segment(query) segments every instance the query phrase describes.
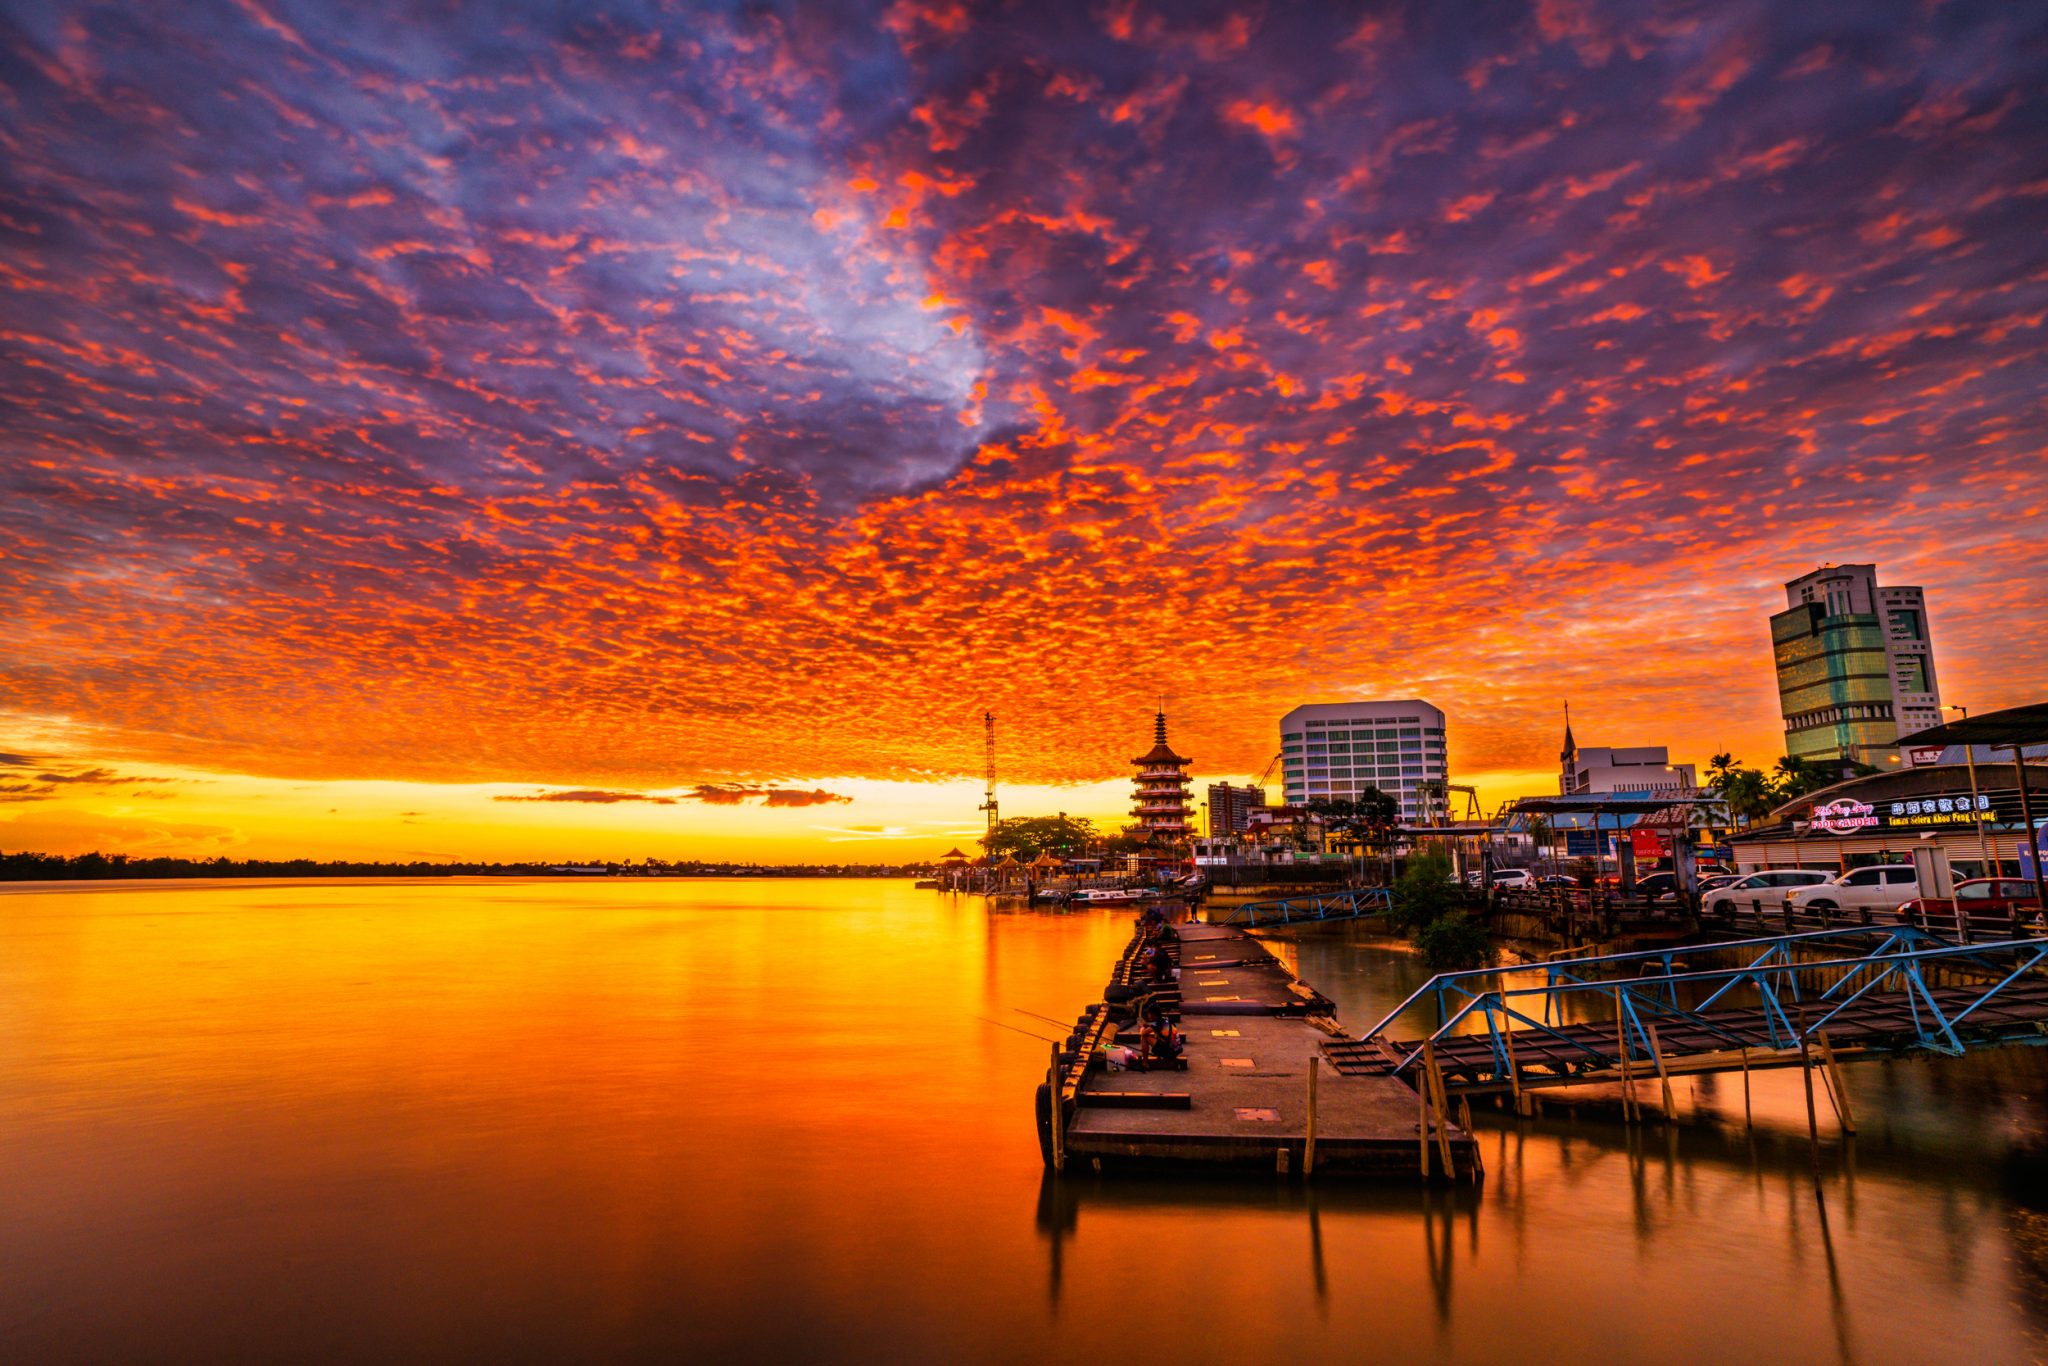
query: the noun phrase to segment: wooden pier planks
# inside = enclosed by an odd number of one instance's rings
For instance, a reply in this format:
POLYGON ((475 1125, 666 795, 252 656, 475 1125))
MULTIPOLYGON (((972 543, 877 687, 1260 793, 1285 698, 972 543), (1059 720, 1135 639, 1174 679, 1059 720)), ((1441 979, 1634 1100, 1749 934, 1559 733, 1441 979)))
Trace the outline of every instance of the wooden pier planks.
MULTIPOLYGON (((1187 1070, 1110 1072, 1099 1064, 1077 1063, 1062 1143, 1069 1171, 1098 1159, 1106 1166, 1233 1165, 1269 1171, 1307 1168, 1309 1066, 1332 1041, 1331 1002, 1295 978, 1261 942, 1234 926, 1179 925, 1179 1021, 1186 1049, 1187 1070)), ((1427 1134, 1418 1134, 1418 1092, 1390 1074, 1349 1075, 1324 1067, 1315 1091, 1314 1173, 1355 1172, 1414 1178, 1417 1139, 1449 1151, 1453 1170, 1463 1178, 1476 1171, 1476 1144, 1463 1127, 1433 1122, 1427 1134)), ((1155 991, 1136 943, 1120 959, 1111 994, 1155 991)), ((1098 1042, 1115 1034, 1097 1027, 1088 1032, 1098 1042)))

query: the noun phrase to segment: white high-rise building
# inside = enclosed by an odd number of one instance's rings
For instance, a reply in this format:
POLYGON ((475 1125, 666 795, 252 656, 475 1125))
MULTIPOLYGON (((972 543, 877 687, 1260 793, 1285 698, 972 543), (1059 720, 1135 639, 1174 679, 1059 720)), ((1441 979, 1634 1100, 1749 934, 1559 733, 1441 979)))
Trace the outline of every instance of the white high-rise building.
POLYGON ((1287 712, 1280 722, 1280 752, 1285 803, 1296 806, 1320 799, 1354 798, 1370 786, 1397 798, 1403 820, 1420 822, 1444 810, 1443 784, 1447 781, 1444 712, 1424 701, 1412 700, 1305 704, 1287 712))

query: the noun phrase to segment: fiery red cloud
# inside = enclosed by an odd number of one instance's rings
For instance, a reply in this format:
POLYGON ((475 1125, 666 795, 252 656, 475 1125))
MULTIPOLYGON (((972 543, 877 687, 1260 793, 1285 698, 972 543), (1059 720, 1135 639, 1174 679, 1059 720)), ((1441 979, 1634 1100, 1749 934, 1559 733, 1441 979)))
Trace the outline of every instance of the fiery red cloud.
POLYGON ((914 777, 974 770, 981 709, 1004 716, 1009 778, 1052 782, 1113 774, 1162 691, 1205 769, 1257 771, 1287 705, 1351 693, 1428 697, 1453 712, 1459 764, 1541 765, 1558 697, 1599 698, 1609 742, 1696 744, 1775 733, 1766 629, 1778 582, 1825 559, 1876 559, 1892 581, 1927 584, 1946 688, 1989 706, 2048 674, 2043 439, 2048 228, 2048 10, 2007 4, 1384 6, 1109 3, 1092 8, 493 6, 344 13, 313 0, 243 0, 231 7, 70 4, 0 18, 0 367, 1 705, 111 726, 134 756, 290 775, 513 779, 610 791, 824 776, 914 777))

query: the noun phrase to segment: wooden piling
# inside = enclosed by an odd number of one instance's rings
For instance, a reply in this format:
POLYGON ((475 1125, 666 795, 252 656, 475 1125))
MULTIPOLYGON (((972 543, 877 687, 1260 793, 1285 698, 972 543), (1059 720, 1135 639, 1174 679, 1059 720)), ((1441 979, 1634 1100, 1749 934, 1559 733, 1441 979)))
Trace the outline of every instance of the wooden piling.
POLYGON ((1745 1125, 1753 1129, 1753 1119, 1751 1102, 1749 1055, 1747 1046, 1743 1045, 1740 1050, 1745 1108, 1745 1125))
POLYGON ((1063 1083, 1059 1044, 1054 1042, 1051 1046, 1051 1059, 1049 1071, 1050 1093, 1050 1128, 1053 1169, 1056 1174, 1063 1172, 1065 1161, 1064 1148, 1063 1083))
POLYGON ((1417 1076, 1417 1091, 1419 1106, 1418 1139, 1421 1177, 1425 1182, 1430 1176, 1429 1141, 1429 1113, 1426 1078, 1417 1076))
POLYGON ((1811 1052, 1806 1036, 1802 1032, 1799 1036, 1799 1044, 1806 1108, 1809 1120, 1809 1130, 1810 1142, 1817 1148, 1818 1139, 1817 1116, 1813 1091, 1811 1052))
POLYGON ((1662 1056, 1654 1023, 1646 1023, 1645 1028, 1652 1059, 1660 1081, 1664 1114, 1667 1124, 1675 1122, 1675 1106, 1673 1092, 1662 1056))
POLYGON ((1313 1175, 1317 1132, 1317 1114, 1318 1080, 1320 1056, 1310 1056, 1308 1070, 1306 1128, 1302 1171, 1305 1179, 1313 1175))
POLYGON ((1624 1124, 1630 1122, 1634 1099, 1627 1035, 1625 1009, 1621 991, 1618 987, 1614 993, 1617 1015, 1617 1034, 1619 1069, 1622 1092, 1622 1107, 1624 1124))
POLYGON ((1507 1016, 1503 1005, 1503 1032, 1515 1109, 1518 1116, 1527 1116, 1529 1112, 1528 1103, 1521 1086, 1513 1039, 1513 1019, 1507 1016))
POLYGON ((1443 1169, 1447 1177, 1454 1179, 1456 1174, 1448 1133, 1450 1118, 1441 1073, 1436 1062, 1433 1041, 1424 1040, 1424 1061, 1432 1102, 1437 1114, 1437 1140, 1443 1169))
POLYGON ((1848 1095, 1838 1064, 1825 1031, 1820 1031, 1816 1036, 1830 1083, 1831 1094, 1843 1132, 1851 1134, 1857 1132, 1848 1095))

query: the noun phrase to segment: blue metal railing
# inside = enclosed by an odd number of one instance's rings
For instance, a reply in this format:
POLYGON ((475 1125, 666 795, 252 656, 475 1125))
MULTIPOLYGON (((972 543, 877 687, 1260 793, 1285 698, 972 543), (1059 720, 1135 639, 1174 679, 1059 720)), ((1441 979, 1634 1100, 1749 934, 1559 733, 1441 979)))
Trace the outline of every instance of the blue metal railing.
POLYGON ((1393 903, 1391 891, 1383 886, 1307 896, 1246 903, 1230 909, 1226 914, 1209 922, 1218 925, 1244 925, 1250 927, 1348 919, 1391 911, 1393 903))
MULTIPOLYGON (((1904 993, 1913 1023, 1913 1046, 1952 1055, 1967 1049, 1958 1027, 2016 982, 2048 962, 2048 942, 2033 937, 1992 943, 1953 944, 1908 925, 1814 932, 1694 948, 1759 950, 1748 964, 1728 968, 1676 971, 1680 950, 1663 949, 1590 957, 1543 965, 1544 984, 1513 987, 1505 977, 1527 968, 1499 968, 1438 975, 1362 1036, 1380 1038, 1397 1017, 1425 999, 1435 998, 1440 1014, 1431 1042, 1485 1031, 1500 1076, 1511 1070, 1512 1047, 1505 1034, 1532 1035, 1603 1064, 1619 1057, 1651 1059, 1649 1028, 1664 1020, 1681 1021, 1734 1048, 1749 1044, 1738 1026, 1763 1027, 1770 1047, 1790 1050, 1811 1039, 1871 993, 1889 986, 1904 993), (1943 1009, 1925 978, 1928 966, 1965 965, 1996 974, 1993 983, 1943 1009), (1568 1007, 1598 998, 1603 1010, 1611 1000, 1616 1035, 1612 1042, 1567 1032, 1568 1007), (1865 939, 1869 951, 1850 957, 1796 960, 1794 950, 1852 938, 1865 939), (1735 991, 1754 990, 1756 1011, 1709 1010, 1735 991), (1806 999, 1800 995, 1800 978, 1838 975, 1831 985, 1806 999), (1696 1005, 1682 1005, 1683 995, 1704 992, 1696 1005), (1626 973, 1646 966, 1663 969, 1646 975, 1626 973), (1463 1002, 1449 1011, 1454 995, 1463 1002)), ((1399 1060, 1398 1070, 1412 1066, 1423 1050, 1420 1043, 1399 1060)))

